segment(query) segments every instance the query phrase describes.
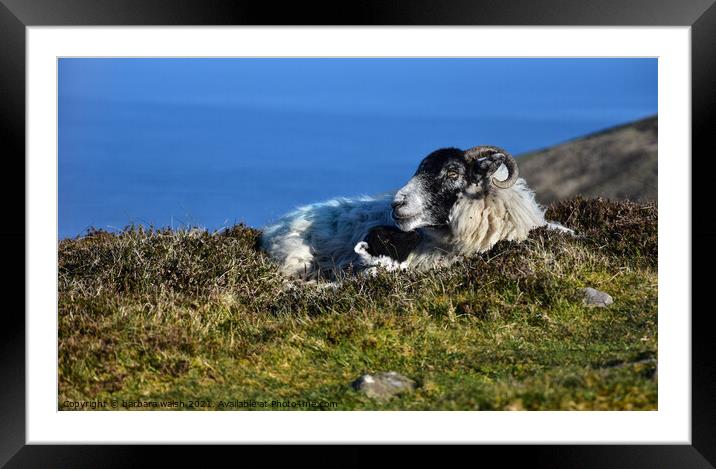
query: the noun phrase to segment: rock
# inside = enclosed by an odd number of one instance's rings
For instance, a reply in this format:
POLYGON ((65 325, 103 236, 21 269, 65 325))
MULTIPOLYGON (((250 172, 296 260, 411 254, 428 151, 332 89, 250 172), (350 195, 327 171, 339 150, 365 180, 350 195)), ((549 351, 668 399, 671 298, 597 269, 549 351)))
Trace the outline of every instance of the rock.
POLYGON ((587 306, 594 307, 605 307, 613 303, 613 298, 608 294, 590 287, 581 289, 583 296, 583 304, 587 306))
POLYGON ((374 375, 368 374, 363 375, 352 383, 353 388, 371 398, 382 400, 386 400, 403 393, 411 392, 415 389, 416 385, 415 381, 403 375, 393 371, 379 373, 374 375))

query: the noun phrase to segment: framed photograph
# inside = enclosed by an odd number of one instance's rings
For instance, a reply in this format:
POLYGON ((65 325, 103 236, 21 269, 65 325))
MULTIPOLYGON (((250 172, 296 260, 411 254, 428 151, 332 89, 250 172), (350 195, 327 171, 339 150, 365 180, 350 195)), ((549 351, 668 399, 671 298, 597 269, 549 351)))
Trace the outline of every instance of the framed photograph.
POLYGON ((25 191, 23 214, 8 213, 3 236, 26 250, 8 249, 26 276, 11 275, 9 293, 24 287, 24 308, 11 309, 5 321, 1 460, 12 466, 95 466, 113 458, 136 462, 143 456, 121 445, 286 443, 517 444, 539 465, 554 467, 712 467, 716 459, 710 329, 692 299, 709 278, 692 272, 692 262, 710 263, 710 242, 716 225, 705 211, 709 158, 694 159, 712 130, 716 8, 708 1, 646 3, 540 1, 527 8, 514 2, 367 3, 316 16, 311 6, 277 11, 248 2, 161 4, 4 1, 0 8, 4 135, 21 178, 9 177, 6 192, 25 191))

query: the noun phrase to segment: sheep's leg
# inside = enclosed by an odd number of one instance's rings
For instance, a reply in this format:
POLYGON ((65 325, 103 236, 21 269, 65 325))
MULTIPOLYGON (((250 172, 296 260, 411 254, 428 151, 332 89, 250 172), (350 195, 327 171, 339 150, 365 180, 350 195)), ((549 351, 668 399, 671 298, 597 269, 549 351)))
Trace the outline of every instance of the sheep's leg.
POLYGON ((364 274, 375 275, 380 267, 382 267, 389 271, 406 269, 406 266, 396 260, 384 255, 373 256, 369 251, 369 244, 365 241, 361 241, 355 246, 354 251, 358 254, 362 267, 361 272, 364 274))
POLYGON ((380 266, 390 271, 395 270, 403 270, 407 268, 405 261, 420 241, 420 235, 415 232, 403 232, 392 226, 378 226, 371 229, 364 240, 355 246, 354 250, 358 255, 365 274, 375 274, 380 266))
POLYGON ((385 256, 397 261, 402 262, 406 260, 412 251, 413 252, 421 240, 421 236, 416 231, 404 232, 392 226, 376 226, 369 231, 364 240, 368 244, 367 251, 374 256, 385 256))
POLYGON ((564 226, 558 223, 552 222, 547 222, 546 226, 549 230, 550 229, 562 232, 567 234, 574 235, 575 231, 564 226))

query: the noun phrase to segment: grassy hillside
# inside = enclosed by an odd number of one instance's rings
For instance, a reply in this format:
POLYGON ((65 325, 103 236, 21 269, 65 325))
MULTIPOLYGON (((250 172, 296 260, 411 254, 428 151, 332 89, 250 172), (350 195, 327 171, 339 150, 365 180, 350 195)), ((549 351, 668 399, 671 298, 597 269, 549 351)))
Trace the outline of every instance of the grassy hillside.
POLYGON ((518 160, 521 174, 535 191, 540 202, 547 203, 579 195, 587 197, 604 197, 614 199, 623 199, 649 201, 657 201, 657 158, 658 118, 655 116, 628 124, 612 128, 545 149, 520 156, 518 160))
POLYGON ((220 233, 130 228, 116 235, 100 231, 59 243, 59 409, 68 409, 79 400, 122 401, 207 400, 214 409, 223 401, 335 402, 333 409, 486 410, 544 409, 655 409, 657 405, 657 211, 655 205, 576 199, 550 206, 548 216, 580 231, 576 238, 538 228, 525 243, 501 242, 491 251, 447 268, 426 272, 381 273, 375 278, 347 278, 336 289, 322 284, 286 284, 270 260, 256 250, 257 231, 240 225, 220 233), (351 388, 350 383, 363 373, 395 370, 418 382, 416 392, 384 402, 374 401, 351 388), (615 300, 609 308, 583 307, 578 289, 589 286, 608 292, 615 300))

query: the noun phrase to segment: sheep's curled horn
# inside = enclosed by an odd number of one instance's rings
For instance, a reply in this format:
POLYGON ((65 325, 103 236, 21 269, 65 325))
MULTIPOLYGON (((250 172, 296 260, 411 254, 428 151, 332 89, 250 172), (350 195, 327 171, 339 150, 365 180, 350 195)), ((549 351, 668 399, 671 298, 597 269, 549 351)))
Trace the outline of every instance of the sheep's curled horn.
POLYGON ((476 146, 464 152, 465 158, 471 163, 480 165, 480 168, 489 168, 488 174, 492 174, 499 168, 500 164, 504 164, 508 171, 508 176, 505 180, 501 181, 495 178, 491 178, 492 184, 498 188, 502 189, 506 189, 514 185, 518 178, 519 172, 517 165, 514 159, 508 152, 501 148, 492 146, 476 146), (479 162, 477 160, 485 160, 479 162))

